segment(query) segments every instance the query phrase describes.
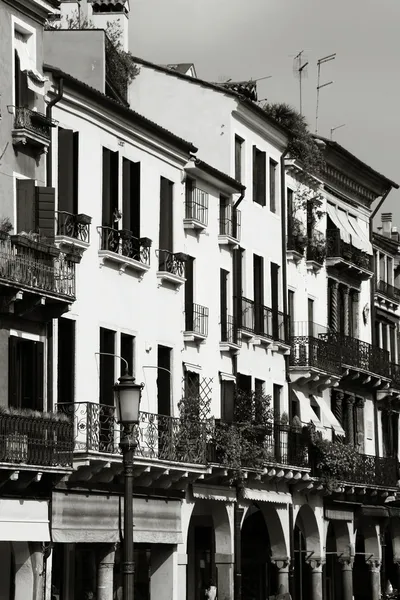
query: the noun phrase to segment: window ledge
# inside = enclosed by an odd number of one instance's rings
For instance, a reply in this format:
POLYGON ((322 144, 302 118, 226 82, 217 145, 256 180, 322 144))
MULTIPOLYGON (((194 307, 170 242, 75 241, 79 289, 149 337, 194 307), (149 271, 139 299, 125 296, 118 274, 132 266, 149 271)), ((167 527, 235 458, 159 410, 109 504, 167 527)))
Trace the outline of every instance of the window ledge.
POLYGON ((50 139, 46 137, 31 131, 25 128, 12 129, 12 141, 13 145, 25 147, 26 146, 33 146, 41 153, 47 153, 50 143, 50 139))
POLYGON ((226 245, 233 246, 233 250, 237 248, 239 244, 239 240, 229 235, 219 235, 218 237, 218 241, 220 245, 226 245))
POLYGON ((160 281, 161 286, 165 281, 165 283, 169 283, 175 286, 175 287, 179 287, 186 282, 186 278, 169 272, 167 271, 157 271, 157 277, 160 281))
POLYGON ((197 344, 201 344, 205 342, 207 338, 207 335, 197 332, 189 331, 185 331, 183 335, 183 338, 185 342, 193 342, 197 344))
POLYGON ((222 341, 219 342, 219 347, 221 352, 231 352, 234 354, 238 354, 240 350, 240 345, 232 342, 222 341))
POLYGON ((290 355, 291 350, 291 346, 287 343, 282 341, 274 341, 270 348, 272 352, 276 352, 285 355, 285 356, 290 355))
POLYGON ((63 235, 55 235, 55 243, 60 247, 69 249, 73 247, 78 248, 84 251, 90 246, 90 243, 69 236, 63 235))
POLYGON ((287 258, 288 261, 292 262, 296 265, 300 263, 303 258, 303 254, 300 253, 295 250, 287 250, 286 254, 287 258))
POLYGON ((198 220, 193 218, 186 218, 183 220, 184 228, 185 229, 193 229, 197 230, 202 231, 207 228, 206 224, 205 224, 198 220))
POLYGON ((119 269, 120 273, 124 273, 127 269, 131 269, 135 271, 143 274, 150 269, 150 265, 142 263, 139 261, 108 250, 99 250, 98 254, 100 259, 100 266, 103 266, 107 261, 119 265, 119 269))
POLYGON ((307 270, 312 272, 316 274, 320 272, 322 268, 323 265, 313 260, 307 260, 306 262, 307 270))

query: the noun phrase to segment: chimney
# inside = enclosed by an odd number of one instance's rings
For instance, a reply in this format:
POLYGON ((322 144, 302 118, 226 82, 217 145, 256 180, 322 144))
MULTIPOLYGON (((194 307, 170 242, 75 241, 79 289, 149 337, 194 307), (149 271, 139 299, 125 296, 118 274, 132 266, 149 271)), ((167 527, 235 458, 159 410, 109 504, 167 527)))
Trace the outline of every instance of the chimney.
POLYGON ((391 238, 394 240, 398 242, 399 240, 399 234, 397 226, 394 226, 392 227, 391 238))
POLYGON ((392 229, 392 213, 382 213, 381 215, 382 229, 382 234, 387 237, 391 237, 392 229))
POLYGON ((114 26, 120 31, 119 41, 121 45, 121 49, 127 52, 129 47, 129 30, 128 32, 130 6, 129 5, 129 0, 87 0, 89 5, 89 18, 97 29, 102 29, 106 30, 108 24, 112 30, 114 26))

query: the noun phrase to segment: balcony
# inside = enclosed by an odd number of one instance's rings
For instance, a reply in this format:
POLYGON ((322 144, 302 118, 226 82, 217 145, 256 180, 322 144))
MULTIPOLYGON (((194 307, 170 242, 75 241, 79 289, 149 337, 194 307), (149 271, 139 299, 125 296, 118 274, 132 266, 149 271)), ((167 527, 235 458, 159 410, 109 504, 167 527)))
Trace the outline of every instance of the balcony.
POLYGON ((399 305, 400 303, 400 289, 382 280, 378 280, 380 281, 376 281, 375 294, 379 304, 389 304, 389 306, 394 304, 399 305))
POLYGON ((389 352, 363 341, 351 337, 338 334, 330 333, 327 339, 339 345, 341 352, 342 366, 349 371, 352 371, 351 378, 354 379, 362 377, 365 383, 371 383, 371 377, 381 379, 381 378, 390 379, 390 365, 389 352), (368 375, 363 377, 363 373, 368 375))
POLYGON ((84 250, 90 245, 90 225, 92 220, 91 217, 84 214, 77 214, 77 215, 64 211, 56 211, 56 236, 55 241, 60 247, 68 249, 72 247, 84 250))
POLYGON ((184 340, 187 342, 191 342, 200 343, 205 341, 208 335, 208 326, 209 308, 193 303, 190 310, 185 312, 185 323, 184 340))
MULTIPOLYGON (((144 412, 140 412, 140 423, 135 429, 137 445, 135 452, 135 485, 145 486, 154 485, 159 488, 171 486, 172 482, 178 482, 181 477, 186 482, 206 472, 206 455, 208 424, 204 422, 192 422, 184 419, 144 412)), ((109 481, 122 473, 122 459, 119 444, 121 432, 114 407, 90 402, 80 402, 73 404, 58 404, 58 411, 67 414, 74 423, 74 466, 79 472, 73 476, 79 481, 80 473, 87 478, 86 470, 90 472, 92 480, 109 481), (87 467, 89 461, 94 467, 87 467)))
POLYGON ((313 230, 311 237, 308 240, 306 254, 306 259, 307 269, 317 274, 321 269, 324 263, 326 256, 326 240, 324 236, 321 232, 313 230))
POLYGON ((237 321, 233 316, 227 315, 225 319, 221 318, 221 333, 220 350, 223 352, 230 352, 237 353, 241 346, 241 332, 238 328, 237 321))
POLYGON ((186 281, 185 276, 185 264, 188 257, 183 253, 174 253, 168 250, 159 249, 155 251, 159 261, 159 267, 157 273, 157 277, 160 281, 161 284, 165 282, 170 284, 175 287, 179 287, 186 281))
POLYGON ((237 209, 235 210, 231 204, 230 204, 220 206, 219 235, 218 239, 220 245, 236 246, 240 243, 241 221, 241 212, 237 209))
POLYGON ((117 265, 120 273, 127 271, 133 271, 142 275, 150 269, 150 250, 152 242, 149 238, 135 238, 129 230, 119 230, 104 226, 96 228, 100 235, 100 249, 98 253, 102 264, 109 262, 117 265))
POLYGON ((13 145, 28 145, 32 146, 41 153, 46 152, 51 140, 51 127, 55 126, 54 120, 48 118, 43 114, 28 108, 19 107, 15 107, 14 127, 12 131, 13 145))
POLYGON ((26 471, 36 470, 38 472, 49 470, 55 473, 68 470, 72 467, 73 457, 73 430, 72 423, 65 416, 54 413, 40 413, 36 411, 19 410, 3 407, 0 413, 0 469, 12 469, 26 471))
POLYGON ((307 238, 304 224, 298 219, 290 215, 289 216, 287 226, 287 258, 297 264, 300 262, 303 257, 305 249, 307 245, 307 238))
POLYGON ((315 385, 321 391, 331 386, 340 379, 342 373, 341 352, 340 347, 335 340, 330 341, 328 330, 324 327, 312 322, 295 322, 290 327, 291 331, 290 342, 291 342, 290 365, 290 371, 291 381, 300 385, 309 384, 315 385))
POLYGON ((53 319, 62 314, 75 299, 75 263, 79 260, 75 255, 61 252, 58 248, 32 239, 23 235, 10 235, 2 233, 0 239, 0 285, 3 289, 2 295, 9 298, 8 306, 14 301, 14 315, 20 315, 37 310, 44 309, 50 318, 52 309, 54 309, 53 319))
POLYGON ((194 229, 200 231, 204 230, 207 226, 208 222, 208 193, 196 187, 194 187, 188 191, 188 196, 185 203, 185 208, 184 229, 194 229))
POLYGON ((392 382, 391 387, 396 390, 400 390, 400 365, 399 365, 395 363, 391 363, 390 366, 390 374, 392 382))
POLYGON ((356 248, 351 244, 341 241, 340 231, 336 229, 327 230, 326 257, 326 266, 333 266, 339 270, 348 272, 351 275, 356 275, 361 279, 367 279, 371 278, 373 274, 371 270, 371 256, 364 252, 356 248))
POLYGON ((279 349, 286 350, 287 347, 285 325, 288 326, 288 320, 286 315, 280 311, 274 311, 270 308, 261 305, 255 304, 253 300, 242 297, 242 310, 240 327, 243 337, 249 337, 254 345, 260 345, 271 346, 271 350, 276 343, 279 349))

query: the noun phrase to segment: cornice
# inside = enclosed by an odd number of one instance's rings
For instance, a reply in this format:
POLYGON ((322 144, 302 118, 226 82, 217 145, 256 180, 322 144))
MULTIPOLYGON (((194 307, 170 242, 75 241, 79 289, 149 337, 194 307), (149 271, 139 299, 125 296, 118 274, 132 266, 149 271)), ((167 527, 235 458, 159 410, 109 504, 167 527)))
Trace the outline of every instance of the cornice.
POLYGON ((338 168, 326 163, 321 171, 322 178, 334 188, 369 207, 377 197, 376 193, 375 193, 352 178, 342 172, 338 168))
POLYGON ((288 137, 279 129, 275 127, 260 116, 256 115, 249 107, 242 103, 238 102, 236 110, 232 110, 232 116, 259 135, 268 141, 272 145, 281 152, 285 151, 288 141, 288 137))
POLYGON ((37 21, 42 25, 50 16, 59 14, 59 8, 56 7, 58 3, 53 0, 52 2, 45 0, 4 0, 5 3, 12 7, 12 8, 37 21))

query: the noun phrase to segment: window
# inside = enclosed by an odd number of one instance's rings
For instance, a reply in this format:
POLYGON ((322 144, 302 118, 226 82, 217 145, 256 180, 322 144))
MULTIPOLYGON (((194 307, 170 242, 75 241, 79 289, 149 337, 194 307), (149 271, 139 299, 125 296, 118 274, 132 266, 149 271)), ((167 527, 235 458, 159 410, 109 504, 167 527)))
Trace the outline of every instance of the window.
POLYGON ((277 384, 273 384, 273 404, 274 420, 279 422, 280 421, 281 411, 281 404, 282 386, 277 384))
POLYGON ((38 341, 34 341, 10 335, 9 340, 9 405, 19 409, 31 409, 40 411, 44 411, 44 344, 38 341))
POLYGON ((388 256, 386 257, 387 267, 387 273, 386 280, 388 284, 393 285, 393 258, 388 256))
POLYGON ((255 412, 255 418, 256 422, 261 422, 262 420, 264 407, 263 404, 264 399, 265 381, 256 378, 254 382, 255 400, 255 404, 254 408, 255 412))
POLYGON ((78 192, 79 170, 79 133, 68 129, 58 128, 58 210, 67 212, 74 215, 78 214, 78 192))
POLYGON ((264 302, 264 262, 263 257, 253 254, 253 264, 254 308, 255 312, 254 316, 255 322, 255 333, 264 333, 264 308, 263 310, 264 302))
POLYGON ((258 150, 256 146, 253 146, 253 202, 260 204, 262 206, 266 206, 266 153, 258 150))
POLYGON ((35 180, 29 179, 17 179, 16 184, 17 197, 16 198, 17 218, 16 231, 34 232, 39 233, 46 237, 49 243, 54 242, 55 228, 55 192, 53 188, 35 186, 35 180))
POLYGON ((314 300, 310 298, 308 298, 308 334, 310 337, 314 337, 315 332, 314 331, 314 300))
POLYGON ((157 364, 158 368, 157 373, 157 398, 158 414, 169 416, 171 415, 171 348, 160 345, 158 345, 157 356, 157 364))
POLYGON ((227 341, 228 335, 228 300, 227 296, 228 292, 228 278, 229 272, 223 269, 220 269, 220 310, 221 332, 221 341, 227 341))
POLYGON ((100 365, 99 382, 99 399, 101 405, 114 406, 114 396, 113 387, 115 383, 115 332, 111 330, 103 328, 100 328, 100 352, 99 361, 100 365))
POLYGON ((315 223, 315 218, 313 208, 313 204, 311 200, 307 200, 306 210, 307 220, 307 238, 310 239, 312 238, 313 231, 315 223))
POLYGON ((58 321, 58 366, 57 373, 58 375, 57 390, 58 403, 73 403, 75 398, 75 321, 71 319, 59 318, 58 321))
POLYGON ((287 189, 287 227, 288 231, 290 231, 292 226, 293 220, 293 214, 294 210, 293 206, 294 194, 292 189, 288 188, 287 189))
POLYGON ((240 182, 242 182, 242 158, 243 144, 244 140, 238 136, 236 134, 235 137, 235 179, 240 182))
MULTIPOLYGON (((185 397, 192 400, 197 399, 200 404, 200 378, 199 373, 190 371, 185 369, 184 378, 184 383, 185 397)), ((190 401, 189 405, 193 407, 195 403, 190 401)), ((199 415, 190 415, 195 417, 199 415)))
POLYGON ((231 423, 234 421, 235 399, 235 385, 234 381, 226 380, 221 380, 221 420, 227 423, 231 423))
POLYGON ((133 375, 134 371, 134 349, 135 337, 129 334, 121 333, 120 340, 120 354, 122 359, 120 369, 121 375, 125 373, 125 369, 127 368, 129 374, 133 375), (127 362, 128 366, 126 365, 125 361, 127 362))
POLYGON ((140 237, 140 225, 141 183, 141 171, 140 162, 133 162, 123 157, 123 176, 122 185, 123 197, 122 201, 123 205, 122 212, 122 224, 123 228, 131 232, 138 241, 140 237))
POLYGON ((270 273, 271 277, 271 300, 273 337, 276 341, 276 339, 283 339, 283 332, 279 330, 280 326, 279 321, 279 273, 280 269, 278 265, 272 262, 270 267, 271 271, 270 273))
POLYGON ((295 317, 295 308, 294 310, 295 302, 295 293, 293 290, 289 290, 288 293, 288 311, 290 332, 288 333, 292 336, 295 335, 294 321, 295 317))
POLYGON ((185 331, 194 331, 194 263, 195 259, 193 257, 189 257, 185 264, 185 277, 186 279, 184 288, 185 290, 185 331))
POLYGON ((271 212, 276 213, 277 211, 277 200, 276 196, 277 190, 276 180, 277 174, 277 164, 274 160, 270 159, 269 164, 269 187, 270 209, 271 212))
POLYGON ((166 270, 165 264, 168 257, 168 252, 172 254, 173 248, 173 182, 161 176, 160 183, 160 197, 159 230, 159 249, 161 250, 159 253, 159 266, 160 270, 166 270))
POLYGON ((119 206, 119 156, 118 152, 113 152, 107 148, 103 148, 103 181, 102 204, 102 225, 106 227, 118 229, 118 221, 116 216, 119 206))

